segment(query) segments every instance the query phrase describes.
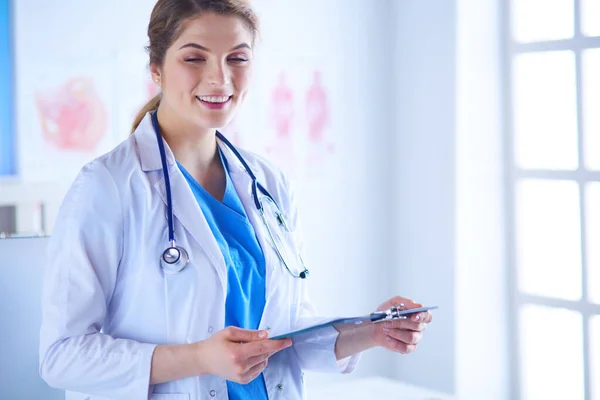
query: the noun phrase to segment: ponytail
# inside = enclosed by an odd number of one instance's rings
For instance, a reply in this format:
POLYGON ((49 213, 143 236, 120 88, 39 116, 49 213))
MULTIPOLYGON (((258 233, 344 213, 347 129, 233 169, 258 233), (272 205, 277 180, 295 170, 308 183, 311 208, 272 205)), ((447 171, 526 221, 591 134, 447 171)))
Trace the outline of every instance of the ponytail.
POLYGON ((143 108, 138 112, 136 116, 132 127, 131 134, 133 134, 136 129, 143 119, 148 112, 158 109, 159 103, 160 105, 161 94, 159 93, 145 104, 143 108))

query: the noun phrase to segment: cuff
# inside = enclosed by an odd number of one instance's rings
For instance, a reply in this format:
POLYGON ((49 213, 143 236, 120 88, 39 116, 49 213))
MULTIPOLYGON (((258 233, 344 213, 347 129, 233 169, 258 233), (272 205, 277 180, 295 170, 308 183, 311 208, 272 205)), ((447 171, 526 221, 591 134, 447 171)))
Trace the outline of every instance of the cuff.
POLYGON ((153 354, 157 346, 156 344, 140 343, 140 351, 141 355, 139 365, 140 369, 139 373, 140 379, 139 386, 140 384, 139 393, 147 393, 145 398, 149 398, 154 386, 150 384, 151 374, 151 370, 153 354))
POLYGON ((341 360, 336 360, 335 350, 335 346, 339 333, 334 327, 328 327, 298 337, 294 341, 294 348, 301 362, 302 369, 316 372, 331 373, 340 373, 344 374, 351 373, 355 368, 360 358, 360 354, 356 354, 341 360))

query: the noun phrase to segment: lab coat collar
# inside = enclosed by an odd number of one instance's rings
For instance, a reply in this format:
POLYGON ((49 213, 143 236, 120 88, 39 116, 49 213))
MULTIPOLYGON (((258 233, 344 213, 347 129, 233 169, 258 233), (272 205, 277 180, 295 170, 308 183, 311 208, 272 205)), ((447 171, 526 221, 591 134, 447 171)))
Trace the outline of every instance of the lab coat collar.
MULTIPOLYGON (((157 142, 156 134, 152 124, 151 112, 148 112, 137 127, 133 134, 138 147, 142 171, 147 172, 162 169, 162 165, 159 148, 157 142)), ((175 158, 171 150, 164 139, 163 140, 166 154, 167 164, 169 167, 175 163, 175 158)))
MULTIPOLYGON (((153 171, 162 169, 162 164, 160 156, 160 152, 157 143, 156 134, 152 122, 151 112, 148 112, 140 123, 134 133, 135 139, 138 145, 142 171, 146 172, 153 171)), ((222 149, 228 163, 230 173, 245 172, 243 165, 227 145, 219 140, 219 146, 222 149)), ((175 164, 175 158, 167 142, 163 139, 168 167, 175 164)))

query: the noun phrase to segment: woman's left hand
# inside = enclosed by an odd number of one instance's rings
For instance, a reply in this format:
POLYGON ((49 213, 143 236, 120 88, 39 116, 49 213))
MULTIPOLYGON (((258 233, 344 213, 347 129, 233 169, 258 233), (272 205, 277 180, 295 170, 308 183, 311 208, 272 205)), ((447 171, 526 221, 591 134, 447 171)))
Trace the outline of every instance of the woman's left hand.
MULTIPOLYGON (((402 319, 373 324, 372 340, 375 346, 381 346, 390 350, 403 354, 407 354, 413 352, 420 341, 428 323, 432 322, 432 315, 428 310, 408 317, 407 319, 402 319)), ((380 305, 376 311, 386 310, 393 306, 402 306, 403 310, 424 307, 419 303, 415 303, 413 300, 401 297, 395 297, 380 305)))

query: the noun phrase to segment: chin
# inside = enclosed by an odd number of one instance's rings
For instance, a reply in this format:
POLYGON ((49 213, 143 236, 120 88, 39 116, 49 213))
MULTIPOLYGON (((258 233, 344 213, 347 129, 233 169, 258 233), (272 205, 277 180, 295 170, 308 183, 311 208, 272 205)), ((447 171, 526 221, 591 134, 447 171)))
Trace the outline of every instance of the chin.
POLYGON ((211 121, 207 121, 210 128, 213 129, 219 129, 223 128, 228 125, 229 121, 230 123, 231 118, 226 118, 228 119, 222 119, 218 120, 212 119, 211 121))
POLYGON ((220 116, 216 115, 209 115, 203 114, 205 115, 196 115, 194 119, 197 125, 207 129, 220 129, 224 127, 233 119, 231 115, 224 115, 220 116))

